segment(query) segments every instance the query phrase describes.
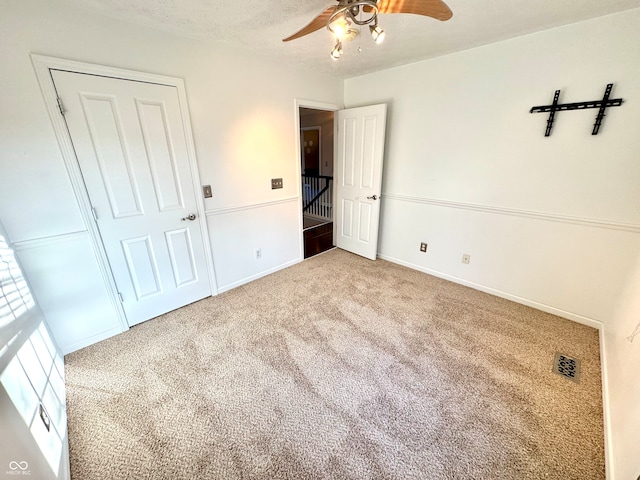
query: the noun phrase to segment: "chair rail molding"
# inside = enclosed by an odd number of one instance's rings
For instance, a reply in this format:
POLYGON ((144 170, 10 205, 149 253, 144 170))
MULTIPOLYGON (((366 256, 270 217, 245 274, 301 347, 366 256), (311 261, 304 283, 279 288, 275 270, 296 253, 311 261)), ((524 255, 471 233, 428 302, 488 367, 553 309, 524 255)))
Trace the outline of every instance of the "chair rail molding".
POLYGON ((205 213, 207 217, 254 209, 272 206, 301 200, 298 196, 292 196, 284 198, 270 201, 248 203, 241 205, 233 205, 231 206, 208 209, 205 213))
POLYGON ((12 242, 16 251, 23 251, 36 248, 73 241, 80 239, 89 237, 89 233, 86 229, 81 231, 76 231, 53 235, 21 240, 12 242))
POLYGON ((640 233, 640 225, 580 217, 558 214, 500 207, 474 203, 469 203, 424 197, 410 196, 391 193, 383 193, 381 198, 392 200, 444 207, 484 212, 496 214, 513 216, 578 225, 615 230, 625 231, 635 233, 640 233))

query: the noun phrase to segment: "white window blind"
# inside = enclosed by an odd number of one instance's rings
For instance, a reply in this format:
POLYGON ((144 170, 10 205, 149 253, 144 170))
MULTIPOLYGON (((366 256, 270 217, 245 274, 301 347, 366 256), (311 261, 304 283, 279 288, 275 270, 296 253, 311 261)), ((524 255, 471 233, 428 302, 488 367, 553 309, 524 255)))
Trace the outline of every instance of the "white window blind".
POLYGON ((7 325, 35 305, 33 298, 23 275, 16 260, 14 252, 10 247, 5 237, 0 234, 0 327, 7 325))

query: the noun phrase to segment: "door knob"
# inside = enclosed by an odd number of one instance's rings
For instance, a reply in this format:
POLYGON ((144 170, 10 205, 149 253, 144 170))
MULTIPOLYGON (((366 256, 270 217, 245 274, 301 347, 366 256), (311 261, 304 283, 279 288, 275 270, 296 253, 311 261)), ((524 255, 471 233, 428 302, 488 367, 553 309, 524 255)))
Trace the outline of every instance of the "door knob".
POLYGON ((377 195, 373 194, 375 195, 369 196, 368 195, 367 199, 377 200, 378 199, 377 195))
POLYGON ((192 213, 187 216, 182 218, 181 220, 183 221, 188 220, 192 221, 196 219, 196 215, 192 213))

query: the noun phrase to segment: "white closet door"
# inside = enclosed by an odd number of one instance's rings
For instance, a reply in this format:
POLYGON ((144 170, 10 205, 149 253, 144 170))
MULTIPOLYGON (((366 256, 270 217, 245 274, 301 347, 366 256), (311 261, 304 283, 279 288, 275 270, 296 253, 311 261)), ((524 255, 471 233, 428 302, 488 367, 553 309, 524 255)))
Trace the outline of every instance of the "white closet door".
POLYGON ((129 325, 133 325, 211 295, 203 240, 197 214, 195 192, 191 177, 186 140, 176 87, 100 76, 52 70, 54 83, 65 110, 65 118, 116 284, 120 293, 129 325))

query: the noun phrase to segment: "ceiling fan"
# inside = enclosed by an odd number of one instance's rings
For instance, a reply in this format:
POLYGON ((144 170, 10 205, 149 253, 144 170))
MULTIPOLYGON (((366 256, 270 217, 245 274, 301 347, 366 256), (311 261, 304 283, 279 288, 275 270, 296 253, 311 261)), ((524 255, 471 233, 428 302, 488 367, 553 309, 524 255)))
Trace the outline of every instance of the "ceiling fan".
POLYGON ((320 13, 307 25, 297 32, 282 41, 287 42, 315 32, 325 26, 337 38, 337 43, 331 53, 331 57, 337 60, 342 55, 342 38, 351 39, 358 35, 359 31, 351 26, 354 24, 358 26, 369 25, 372 37, 376 43, 382 43, 385 33, 378 25, 377 18, 379 14, 409 13, 431 17, 443 21, 449 20, 453 16, 450 8, 441 0, 337 0, 339 4, 330 6, 320 13))

